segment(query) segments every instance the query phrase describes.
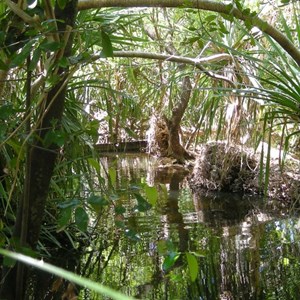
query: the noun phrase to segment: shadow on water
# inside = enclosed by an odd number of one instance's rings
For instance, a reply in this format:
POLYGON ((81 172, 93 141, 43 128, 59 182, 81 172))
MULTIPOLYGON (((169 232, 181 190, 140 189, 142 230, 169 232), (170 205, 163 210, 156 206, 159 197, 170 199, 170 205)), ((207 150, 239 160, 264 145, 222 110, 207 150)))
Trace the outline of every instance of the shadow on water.
MULTIPOLYGON (((164 169, 159 167, 153 158, 143 155, 132 155, 103 157, 102 164, 104 169, 115 175, 110 192, 113 205, 102 212, 91 239, 81 260, 81 274, 139 299, 249 299, 300 299, 300 260, 299 256, 300 242, 300 219, 296 216, 290 217, 265 209, 263 200, 255 197, 244 197, 240 195, 219 193, 209 194, 192 194, 188 186, 185 173, 175 169, 164 169), (151 209, 136 209, 137 205, 136 191, 146 198, 144 186, 155 186, 158 192, 158 197, 151 209)), ((86 290, 82 290, 78 299, 108 299, 86 290)))

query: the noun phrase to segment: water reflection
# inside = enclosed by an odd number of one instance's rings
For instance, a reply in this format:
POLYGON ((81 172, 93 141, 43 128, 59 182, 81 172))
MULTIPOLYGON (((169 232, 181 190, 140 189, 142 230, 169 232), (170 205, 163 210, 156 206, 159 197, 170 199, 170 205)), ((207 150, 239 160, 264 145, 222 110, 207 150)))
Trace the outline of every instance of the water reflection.
MULTIPOLYGON (((124 292, 139 299, 299 299, 300 291, 300 261, 299 257, 300 239, 300 219, 293 217, 285 218, 263 207, 263 200, 231 194, 192 195, 185 179, 185 172, 173 171, 169 170, 165 173, 155 165, 155 161, 147 156, 131 156, 103 158, 103 167, 116 169, 115 193, 122 196, 117 199, 127 209, 123 219, 124 227, 116 228, 115 221, 120 217, 110 210, 99 224, 97 238, 91 243, 90 252, 83 260, 84 274, 95 280, 124 292), (156 186, 159 191, 159 198, 155 206, 150 210, 142 212, 132 209, 136 201, 127 191, 146 182, 156 186), (195 281, 191 281, 191 271, 184 253, 190 253, 195 257, 198 264, 198 275, 195 281), (166 251, 166 247, 169 253, 176 253, 180 256, 168 270, 162 269, 166 259, 166 251)), ((84 290, 80 293, 88 299, 106 299, 84 290)))

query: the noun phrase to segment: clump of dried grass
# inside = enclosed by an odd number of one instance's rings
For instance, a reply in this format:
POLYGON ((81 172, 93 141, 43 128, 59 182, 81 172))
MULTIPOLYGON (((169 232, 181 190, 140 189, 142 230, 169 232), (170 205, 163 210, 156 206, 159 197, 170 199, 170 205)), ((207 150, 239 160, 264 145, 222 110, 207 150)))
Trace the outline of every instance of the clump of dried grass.
POLYGON ((200 151, 200 154, 198 158, 192 175, 190 179, 190 185, 193 190, 212 190, 236 192, 251 192, 258 190, 258 166, 258 162, 254 155, 242 149, 238 146, 231 146, 223 142, 214 142, 204 145, 200 151))
POLYGON ((290 164, 286 164, 284 168, 279 168, 278 159, 274 157, 271 159, 269 169, 269 181, 266 190, 263 183, 259 186, 259 164, 260 157, 254 155, 252 151, 238 146, 231 146, 223 142, 213 142, 202 146, 192 174, 189 179, 189 184, 193 192, 214 191, 224 191, 245 193, 252 194, 257 194, 266 192, 265 196, 271 199, 282 200, 283 205, 288 205, 292 204, 298 206, 300 205, 300 175, 299 168, 300 162, 290 164))

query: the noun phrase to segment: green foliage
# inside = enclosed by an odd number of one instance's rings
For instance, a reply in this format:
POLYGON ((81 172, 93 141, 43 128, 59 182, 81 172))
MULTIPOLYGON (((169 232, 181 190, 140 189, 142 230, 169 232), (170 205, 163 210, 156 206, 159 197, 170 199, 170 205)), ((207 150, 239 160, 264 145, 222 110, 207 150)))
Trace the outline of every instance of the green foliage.
POLYGON ((4 256, 14 260, 16 260, 38 269, 63 278, 69 281, 79 285, 90 289, 100 294, 105 295, 113 299, 120 300, 129 300, 134 299, 122 294, 112 289, 90 280, 81 276, 52 265, 47 263, 18 253, 14 253, 0 248, 0 253, 4 256))
POLYGON ((150 209, 151 209, 152 205, 148 203, 146 199, 144 197, 137 193, 134 193, 135 198, 136 198, 138 203, 135 207, 135 209, 136 209, 140 212, 145 212, 150 209))
POLYGON ((191 281, 195 281, 198 275, 199 270, 198 266, 198 262, 196 258, 193 254, 186 252, 186 257, 188 265, 190 275, 191 279, 191 281))

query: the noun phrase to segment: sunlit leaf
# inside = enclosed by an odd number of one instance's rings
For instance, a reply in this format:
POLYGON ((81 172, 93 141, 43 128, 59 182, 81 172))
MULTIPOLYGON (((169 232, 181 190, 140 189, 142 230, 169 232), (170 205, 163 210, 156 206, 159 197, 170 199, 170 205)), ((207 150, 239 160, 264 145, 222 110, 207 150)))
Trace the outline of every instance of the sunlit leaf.
POLYGON ((109 178, 112 185, 114 186, 116 182, 116 179, 117 173, 115 168, 109 168, 109 178))
POLYGON ((144 188, 148 200, 151 205, 155 205, 157 201, 158 195, 157 189, 155 187, 151 187, 147 185, 144 188))
POLYGON ((198 265, 197 259, 196 258, 193 254, 186 252, 186 256, 188 264, 189 271, 190 275, 192 281, 195 281, 198 275, 199 270, 198 265))
POLYGON ((96 282, 90 280, 74 273, 67 271, 63 269, 49 264, 44 262, 45 261, 35 259, 21 254, 15 253, 2 249, 0 249, 0 254, 6 257, 10 257, 12 259, 17 260, 36 268, 65 279, 69 281, 89 289, 96 292, 107 296, 113 299, 118 300, 133 300, 133 298, 129 297, 118 292, 108 287, 102 285, 96 282))
POLYGON ((97 159, 92 158, 88 158, 88 163, 98 172, 96 173, 100 173, 100 165, 99 161, 95 160, 97 159))
POLYGON ((164 271, 170 270, 169 269, 173 266, 174 266, 175 263, 179 257, 180 256, 179 253, 175 252, 172 252, 167 255, 169 256, 166 256, 163 262, 163 263, 162 267, 164 271))

